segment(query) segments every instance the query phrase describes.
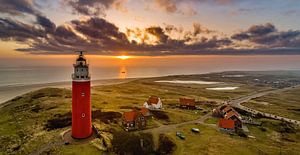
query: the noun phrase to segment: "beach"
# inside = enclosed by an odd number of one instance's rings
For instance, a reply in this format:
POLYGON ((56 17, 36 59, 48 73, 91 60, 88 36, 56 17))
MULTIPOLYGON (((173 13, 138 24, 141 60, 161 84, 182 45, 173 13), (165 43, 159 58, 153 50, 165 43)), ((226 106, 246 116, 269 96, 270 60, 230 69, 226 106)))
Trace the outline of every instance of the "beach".
MULTIPOLYGON (((4 86, 0 86, 0 109, 4 104, 4 103, 16 97, 16 96, 20 96, 29 92, 44 88, 49 87, 63 88, 67 88, 71 89, 71 81, 64 81, 66 82, 62 82, 44 83, 40 84, 22 85, 18 85, 4 86)), ((104 85, 108 85, 117 84, 128 82, 136 79, 134 78, 129 78, 127 79, 111 79, 97 80, 93 80, 92 82, 92 86, 104 85)))

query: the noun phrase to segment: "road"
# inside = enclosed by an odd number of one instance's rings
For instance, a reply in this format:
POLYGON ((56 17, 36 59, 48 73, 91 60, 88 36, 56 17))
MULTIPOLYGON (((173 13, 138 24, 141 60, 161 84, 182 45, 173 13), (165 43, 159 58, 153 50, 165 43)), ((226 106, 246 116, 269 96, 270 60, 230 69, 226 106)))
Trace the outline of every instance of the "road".
POLYGON ((263 96, 273 93, 278 93, 292 89, 297 88, 295 87, 300 87, 300 85, 296 85, 298 86, 289 87, 281 89, 272 90, 263 92, 256 93, 251 95, 249 95, 233 100, 229 102, 230 105, 234 107, 239 108, 246 111, 254 114, 258 114, 259 113, 266 117, 274 119, 281 120, 295 124, 300 125, 300 121, 287 118, 271 114, 263 112, 246 107, 240 104, 246 102, 247 102, 252 99, 263 96))

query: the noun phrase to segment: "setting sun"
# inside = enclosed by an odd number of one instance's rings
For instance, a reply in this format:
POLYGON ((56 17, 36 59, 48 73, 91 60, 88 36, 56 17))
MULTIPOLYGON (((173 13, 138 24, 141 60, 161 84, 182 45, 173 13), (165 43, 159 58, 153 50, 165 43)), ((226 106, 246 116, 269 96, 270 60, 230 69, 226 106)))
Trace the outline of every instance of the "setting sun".
POLYGON ((128 59, 131 57, 129 56, 121 55, 122 56, 117 56, 115 57, 123 60, 128 59))

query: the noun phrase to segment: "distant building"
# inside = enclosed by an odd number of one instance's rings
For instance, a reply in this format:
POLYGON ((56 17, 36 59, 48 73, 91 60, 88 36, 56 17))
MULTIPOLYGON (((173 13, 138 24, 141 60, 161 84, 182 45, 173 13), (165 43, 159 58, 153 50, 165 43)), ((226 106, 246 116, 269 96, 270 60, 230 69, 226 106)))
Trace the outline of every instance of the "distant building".
POLYGON ((235 123, 234 121, 229 119, 225 119, 221 118, 222 119, 219 119, 218 125, 220 130, 222 131, 229 132, 234 132, 235 130, 235 123))
POLYGON ((151 112, 149 111, 150 110, 144 107, 142 107, 140 111, 142 115, 146 118, 152 116, 151 112))
POLYGON ((181 98, 179 99, 180 105, 181 108, 191 109, 195 109, 196 108, 195 99, 181 98))
POLYGON ((217 109, 213 109, 212 112, 212 116, 215 117, 222 118, 223 116, 220 110, 221 109, 215 108, 217 109))
POLYGON ((227 120, 233 120, 234 122, 235 129, 236 128, 242 128, 242 118, 239 114, 239 113, 234 110, 230 105, 225 105, 218 109, 213 109, 213 111, 212 115, 215 117, 219 117, 223 118, 227 120))
POLYGON ((132 111, 128 112, 124 112, 123 115, 123 127, 124 127, 126 131, 136 130, 139 129, 144 129, 142 128, 146 127, 146 116, 144 115, 148 115, 148 112, 145 110, 137 111, 139 110, 133 109, 132 111))
POLYGON ((147 108, 151 110, 161 109, 162 107, 162 102, 160 98, 156 96, 150 96, 148 100, 143 104, 143 107, 147 108))
POLYGON ((229 112, 224 115, 224 119, 228 119, 229 121, 229 119, 234 121, 235 123, 235 127, 238 128, 242 128, 242 120, 239 114, 235 111, 231 111, 229 112))

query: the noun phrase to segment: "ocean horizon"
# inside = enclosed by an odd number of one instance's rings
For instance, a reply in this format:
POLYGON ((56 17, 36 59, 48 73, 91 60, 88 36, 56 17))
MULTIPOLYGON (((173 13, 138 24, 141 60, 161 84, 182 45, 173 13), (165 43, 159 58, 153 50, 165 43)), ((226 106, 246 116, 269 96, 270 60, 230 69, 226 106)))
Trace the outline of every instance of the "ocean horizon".
MULTIPOLYGON (((154 77, 171 75, 190 74, 201 74, 214 72, 231 71, 257 71, 280 70, 300 70, 300 56, 284 56, 286 58, 281 58, 282 56, 222 56, 210 57, 209 62, 205 56, 199 56, 184 60, 187 59, 182 57, 172 58, 160 58, 147 60, 147 64, 139 64, 138 59, 144 59, 142 58, 138 58, 134 61, 126 62, 128 60, 119 60, 123 63, 116 64, 111 66, 105 65, 102 66, 96 63, 96 61, 101 61, 101 57, 96 60, 92 59, 90 66, 90 72, 92 80, 113 79, 135 78, 148 77, 154 77)), ((12 86, 36 84, 71 81, 71 75, 73 71, 73 67, 71 63, 68 67, 68 64, 60 66, 4 66, 0 67, 1 76, 0 85, 1 87, 6 86, 12 86)))

